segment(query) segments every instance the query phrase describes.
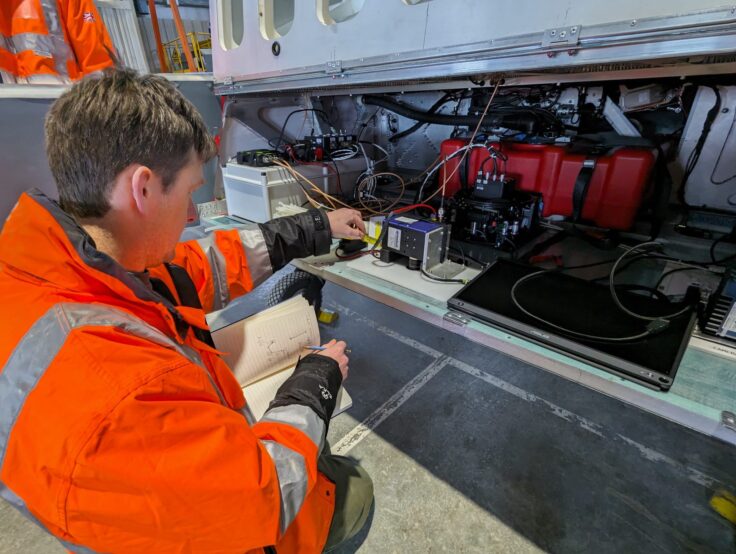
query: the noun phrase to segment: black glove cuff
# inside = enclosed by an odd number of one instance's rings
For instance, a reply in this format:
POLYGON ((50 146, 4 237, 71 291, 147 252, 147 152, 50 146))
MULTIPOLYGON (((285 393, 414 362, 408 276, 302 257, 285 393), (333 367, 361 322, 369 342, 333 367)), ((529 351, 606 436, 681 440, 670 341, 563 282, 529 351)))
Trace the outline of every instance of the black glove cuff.
POLYGON ((314 227, 313 240, 313 255, 319 255, 326 254, 330 250, 332 238, 332 232, 326 212, 320 209, 310 209, 306 214, 314 227))
POLYGON ((334 411, 338 392, 341 386, 342 378, 338 363, 334 359, 317 354, 310 354, 299 361, 293 374, 280 387, 274 399, 269 405, 269 409, 277 407, 297 404, 311 407, 327 425, 334 411))
POLYGON ((317 231, 329 230, 329 223, 325 214, 321 210, 314 208, 307 211, 313 222, 314 226, 317 231))

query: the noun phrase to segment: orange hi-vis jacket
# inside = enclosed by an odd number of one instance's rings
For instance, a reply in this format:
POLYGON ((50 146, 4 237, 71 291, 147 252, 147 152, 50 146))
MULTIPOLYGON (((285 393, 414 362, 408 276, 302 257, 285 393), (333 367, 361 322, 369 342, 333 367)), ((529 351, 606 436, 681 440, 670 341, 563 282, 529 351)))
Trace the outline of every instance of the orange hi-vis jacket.
MULTIPOLYGON (((0 495, 55 536, 72 552, 221 553, 262 552, 272 546, 279 552, 321 552, 328 534, 334 509, 334 485, 316 469, 329 418, 304 405, 275 401, 260 421, 250 422, 241 388, 216 351, 195 336, 194 328, 206 329, 203 310, 174 305, 155 292, 143 276, 133 275, 97 249, 89 236, 56 203, 38 192, 23 194, 0 232, 0 427, 0 495)), ((179 244, 174 262, 186 269, 206 309, 216 309, 235 296, 246 292, 295 256, 323 253, 330 247, 330 229, 323 212, 313 211, 242 229, 218 231, 204 239, 179 244)), ((335 397, 341 382, 336 362, 322 356, 308 356, 339 375, 329 386, 335 397)), ((167 270, 157 267, 149 273, 166 281, 167 270)))
POLYGON ((92 0, 1 0, 0 5, 0 69, 23 78, 45 75, 74 80, 113 65, 113 46, 105 26, 92 0))

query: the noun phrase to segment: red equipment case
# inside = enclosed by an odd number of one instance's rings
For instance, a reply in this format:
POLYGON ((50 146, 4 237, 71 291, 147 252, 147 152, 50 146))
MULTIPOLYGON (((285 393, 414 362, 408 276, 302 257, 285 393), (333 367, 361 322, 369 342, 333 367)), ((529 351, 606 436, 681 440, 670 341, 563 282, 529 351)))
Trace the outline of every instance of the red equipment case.
MULTIPOLYGON (((623 147, 608 151, 605 155, 590 155, 571 151, 568 147, 556 145, 538 145, 518 143, 495 143, 490 146, 506 155, 507 161, 497 160, 499 174, 504 174, 506 179, 515 178, 517 189, 541 194, 543 201, 543 216, 559 215, 572 216, 574 212, 574 194, 577 180, 585 166, 593 166, 584 195, 579 218, 604 228, 626 230, 631 228, 647 188, 656 158, 654 150, 643 148, 623 147)), ((439 185, 449 176, 443 195, 450 198, 462 187, 463 179, 467 180, 468 187, 473 187, 479 170, 484 162, 490 155, 487 148, 472 148, 463 163, 464 167, 457 170, 462 154, 447 162, 439 171, 439 185)), ((442 142, 440 152, 443 159, 468 144, 466 139, 449 139, 442 142)), ((483 171, 488 172, 494 165, 489 161, 483 171)))

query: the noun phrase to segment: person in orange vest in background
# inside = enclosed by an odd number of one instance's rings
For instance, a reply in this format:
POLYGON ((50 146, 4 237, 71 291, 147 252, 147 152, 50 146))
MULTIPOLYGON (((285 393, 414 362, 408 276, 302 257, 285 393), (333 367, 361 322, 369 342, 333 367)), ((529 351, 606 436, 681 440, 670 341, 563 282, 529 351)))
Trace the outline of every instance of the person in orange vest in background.
POLYGON ((0 0, 0 70, 20 82, 39 83, 65 83, 115 65, 114 49, 106 28, 92 0, 0 0))
POLYGON ((321 352, 303 356, 260 420, 254 420, 237 379, 215 348, 204 316, 252 289, 294 258, 328 253, 333 238, 361 238, 365 231, 359 212, 346 208, 328 212, 316 209, 260 224, 213 232, 203 238, 179 243, 192 194, 203 182, 203 164, 216 154, 213 141, 195 108, 167 79, 123 69, 107 69, 75 84, 51 105, 46 121, 46 153, 59 193, 59 203, 37 191, 23 194, 0 231, 0 416, 0 496, 59 539, 71 552, 144 553, 311 553, 333 548, 356 534, 368 519, 373 502, 373 483, 356 461, 330 453, 326 435, 339 388, 349 372, 345 341, 329 341, 321 352))

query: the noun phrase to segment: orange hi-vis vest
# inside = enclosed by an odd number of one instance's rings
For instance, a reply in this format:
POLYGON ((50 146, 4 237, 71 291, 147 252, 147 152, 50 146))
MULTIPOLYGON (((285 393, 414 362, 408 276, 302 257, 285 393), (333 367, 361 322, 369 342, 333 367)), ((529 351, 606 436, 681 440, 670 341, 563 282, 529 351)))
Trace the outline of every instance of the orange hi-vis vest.
MULTIPOLYGON (((249 420, 241 387, 217 351, 198 339, 192 327, 206 328, 203 310, 176 306, 155 293, 141 276, 132 275, 96 248, 88 235, 58 205, 40 193, 23 194, 0 232, 0 296, 4 315, 0 320, 0 496, 55 536, 72 552, 142 553, 261 552, 273 545, 278 553, 321 552, 327 538, 334 510, 334 484, 317 470, 317 462, 327 426, 309 407, 295 404, 269 409, 259 422, 249 420)), ((269 255, 278 256, 263 237, 276 227, 263 226, 216 232, 202 239, 179 244, 174 262, 187 270, 206 310, 216 308, 264 280, 272 271, 269 255)), ((329 228, 318 235, 306 218, 282 222, 306 240, 329 241, 329 228)), ((150 276, 166 280, 166 270, 155 268, 150 276)))
POLYGON ((65 80, 76 80, 88 74, 114 65, 112 56, 113 46, 104 24, 92 0, 0 0, 0 69, 19 77, 52 76, 65 80))

